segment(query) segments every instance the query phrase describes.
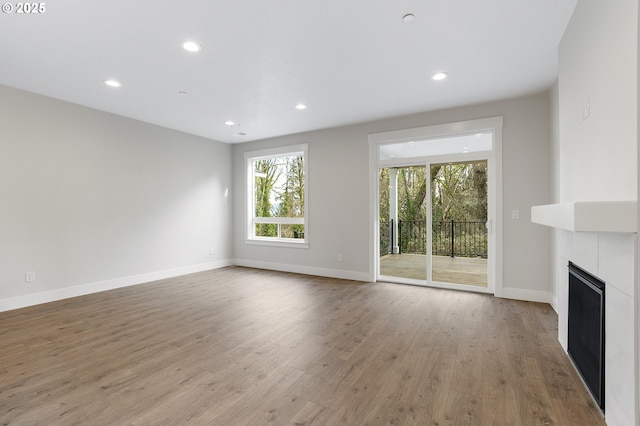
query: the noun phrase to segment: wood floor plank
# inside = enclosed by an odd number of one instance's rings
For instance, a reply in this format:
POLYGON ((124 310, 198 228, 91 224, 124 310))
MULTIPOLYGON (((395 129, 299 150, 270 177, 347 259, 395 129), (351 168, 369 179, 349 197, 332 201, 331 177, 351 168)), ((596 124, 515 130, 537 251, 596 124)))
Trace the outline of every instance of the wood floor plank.
POLYGON ((483 424, 492 426, 511 425, 520 424, 521 420, 518 412, 516 394, 518 391, 517 382, 511 379, 507 379, 489 375, 483 375, 482 410, 482 414, 483 424))
POLYGON ((557 317, 549 305, 500 299, 485 295, 382 283, 365 283, 236 267, 229 267, 36 306, 0 314, 0 425, 228 425, 365 425, 485 425, 574 424, 605 425, 602 417, 557 341, 557 317))
POLYGON ((443 425, 449 424, 456 425, 479 425, 483 424, 482 414, 483 410, 482 404, 482 400, 472 395, 465 393, 461 393, 450 389, 447 396, 444 415, 437 412, 432 416, 432 423, 443 425))
POLYGON ((472 395, 478 398, 482 398, 482 373, 483 369, 481 343, 478 338, 466 338, 459 346, 459 350, 455 357, 450 388, 455 391, 472 395))
POLYGON ((303 426, 324 425, 328 424, 329 419, 335 414, 333 411, 327 408, 316 404, 308 400, 304 405, 291 419, 289 423, 296 426, 303 426))

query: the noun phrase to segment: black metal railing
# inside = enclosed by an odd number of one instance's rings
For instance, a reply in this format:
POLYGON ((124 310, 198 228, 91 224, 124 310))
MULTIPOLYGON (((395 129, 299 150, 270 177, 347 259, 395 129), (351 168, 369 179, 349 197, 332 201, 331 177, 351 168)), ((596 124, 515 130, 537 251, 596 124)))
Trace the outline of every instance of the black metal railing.
POLYGON ((426 242, 426 221, 410 221, 398 220, 398 244, 400 253, 426 254, 427 245, 426 242))
MULTIPOLYGON (((487 257, 487 230, 484 221, 451 221, 432 222, 432 255, 457 257, 487 257)), ((398 223, 398 246, 401 253, 426 254, 426 221, 400 221, 398 223)), ((380 255, 392 253, 392 238, 393 226, 392 221, 385 221, 380 223, 380 255)))

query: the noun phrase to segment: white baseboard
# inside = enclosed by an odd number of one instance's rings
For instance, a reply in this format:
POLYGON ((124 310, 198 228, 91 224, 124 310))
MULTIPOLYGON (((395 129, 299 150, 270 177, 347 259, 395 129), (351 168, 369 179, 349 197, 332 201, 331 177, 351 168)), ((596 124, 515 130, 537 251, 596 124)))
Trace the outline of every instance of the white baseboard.
POLYGON ((235 265, 254 268, 304 274, 349 280, 368 282, 370 281, 368 272, 359 272, 333 269, 287 264, 267 262, 244 259, 235 259, 235 265))
MULTIPOLYGON (((119 278, 58 289, 8 298, 0 299, 0 312, 12 310, 74 297, 135 285, 141 284, 163 279, 235 265, 254 268, 311 275, 366 282, 371 281, 369 273, 316 267, 241 259, 228 259, 166 270, 119 278)), ((548 303, 555 307, 557 301, 551 293, 533 290, 509 288, 503 288, 501 297, 536 302, 548 303)))
POLYGON ((503 287, 500 297, 504 298, 520 300, 534 302, 547 303, 553 306, 554 300, 552 293, 544 291, 533 290, 512 288, 507 288, 503 287))
POLYGON ((146 283, 162 279, 168 278, 230 266, 234 264, 232 260, 222 260, 206 263, 153 272, 86 284, 19 296, 10 298, 0 299, 0 312, 12 310, 74 297, 135 285, 146 283))

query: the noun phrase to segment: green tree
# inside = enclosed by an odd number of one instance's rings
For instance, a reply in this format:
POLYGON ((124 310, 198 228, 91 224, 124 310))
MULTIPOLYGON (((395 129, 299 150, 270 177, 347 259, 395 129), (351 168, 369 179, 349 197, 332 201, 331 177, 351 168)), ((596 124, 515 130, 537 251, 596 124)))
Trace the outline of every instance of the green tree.
POLYGON ((422 166, 416 166, 412 167, 398 168, 398 189, 399 219, 406 221, 424 220, 426 216, 426 212, 424 206, 424 202, 426 195, 426 167, 422 166))
POLYGON ((441 221, 455 220, 460 221, 486 221, 487 217, 487 164, 485 160, 477 162, 448 164, 438 165, 439 169, 433 178, 432 189, 432 205, 434 220, 441 221))
POLYGON ((290 157, 286 157, 281 165, 282 174, 284 178, 281 187, 275 189, 278 203, 276 216, 281 217, 302 217, 304 214, 304 160, 303 156, 294 156, 290 157))
MULTIPOLYGON (((406 251, 405 243, 409 240, 416 241, 424 240, 426 232, 422 223, 426 222, 426 214, 427 178, 431 179, 431 216, 435 227, 439 227, 439 223, 454 220, 460 222, 487 222, 487 161, 475 161, 473 162, 437 164, 432 165, 428 176, 425 166, 397 167, 398 185, 398 218, 404 222, 402 240, 403 245, 402 250, 406 251)), ((379 188, 381 233, 388 234, 386 228, 389 216, 390 194, 389 169, 382 168, 379 175, 379 188)), ((385 251, 389 244, 387 236, 384 242, 381 236, 381 254, 385 251)), ((416 246, 410 250, 424 250, 416 246)))
POLYGON ((487 203, 488 199, 487 194, 487 161, 479 161, 481 162, 472 163, 473 183, 473 193, 475 197, 475 204, 474 202, 475 209, 474 213, 475 219, 486 222, 488 218, 488 207, 487 203))
MULTIPOLYGON (((281 186, 274 189, 278 203, 275 216, 280 217, 304 217, 305 192, 304 183, 304 157, 301 155, 284 158, 281 164, 282 178, 281 186)), ((282 225, 281 231, 283 237, 292 238, 304 232, 304 225, 295 224, 293 225, 282 225)))
POLYGON ((379 172, 379 219, 381 223, 387 222, 389 218, 389 196, 390 192, 389 173, 389 168, 381 168, 379 172))
MULTIPOLYGON (((277 158, 258 160, 254 162, 255 168, 255 213, 256 217, 272 217, 272 207, 271 195, 275 185, 280 177, 280 170, 277 165, 277 158)), ((273 237, 277 236, 277 224, 256 224, 256 235, 263 236, 273 237)))

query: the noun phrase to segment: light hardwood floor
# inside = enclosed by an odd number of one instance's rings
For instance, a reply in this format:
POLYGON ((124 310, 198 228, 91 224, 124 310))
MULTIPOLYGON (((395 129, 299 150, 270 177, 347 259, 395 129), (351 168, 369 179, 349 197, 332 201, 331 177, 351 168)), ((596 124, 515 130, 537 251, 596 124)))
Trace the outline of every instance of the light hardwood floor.
POLYGON ((556 339, 556 315, 548 305, 499 299, 485 295, 381 283, 373 284, 232 267, 1 313, 0 321, 0 425, 262 425, 405 424, 428 425, 601 425, 605 424, 556 339))

